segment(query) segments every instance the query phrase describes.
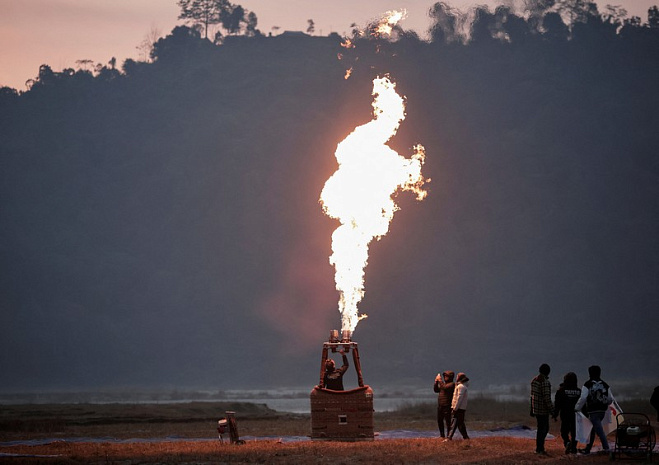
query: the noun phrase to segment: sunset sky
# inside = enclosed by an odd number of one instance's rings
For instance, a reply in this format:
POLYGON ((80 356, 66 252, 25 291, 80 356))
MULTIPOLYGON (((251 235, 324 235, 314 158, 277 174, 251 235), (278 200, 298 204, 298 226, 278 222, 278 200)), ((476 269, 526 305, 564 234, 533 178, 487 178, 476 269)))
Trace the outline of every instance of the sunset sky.
MULTIPOLYGON (((0 84, 24 90, 26 80, 36 77, 40 64, 47 64, 57 71, 67 67, 77 67, 76 60, 86 59, 105 64, 114 56, 120 65, 126 58, 139 58, 138 45, 151 30, 158 30, 163 37, 178 24, 183 24, 178 19, 179 8, 174 0, 0 0, 0 84)), ((314 20, 317 35, 326 35, 334 31, 342 35, 348 32, 352 23, 364 25, 388 10, 406 8, 408 15, 402 26, 416 31, 423 36, 430 23, 426 12, 435 2, 431 0, 373 0, 363 1, 335 0, 331 1, 309 0, 244 0, 238 3, 257 14, 259 29, 266 34, 273 31, 273 27, 279 27, 278 32, 286 30, 306 30, 308 18, 314 20)), ((647 20, 647 8, 658 3, 654 0, 619 0, 611 3, 622 5, 631 14, 647 20)), ((469 0, 454 0, 448 3, 464 10, 475 3, 469 0)), ((477 4, 495 5, 502 2, 483 0, 477 4)), ((610 2, 598 1, 601 9, 610 2)))

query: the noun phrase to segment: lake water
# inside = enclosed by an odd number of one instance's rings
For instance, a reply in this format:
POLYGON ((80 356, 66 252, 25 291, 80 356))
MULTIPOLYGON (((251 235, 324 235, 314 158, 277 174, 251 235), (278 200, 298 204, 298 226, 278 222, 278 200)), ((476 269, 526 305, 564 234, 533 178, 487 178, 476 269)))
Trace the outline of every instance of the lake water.
MULTIPOLYGON (((150 403, 183 403, 199 401, 218 402, 241 402, 263 404, 279 412, 310 413, 310 387, 301 387, 264 390, 182 391, 155 391, 115 390, 88 392, 50 392, 10 394, 0 394, 0 405, 23 404, 21 403, 37 404, 90 403, 94 404, 125 403, 145 404, 150 403)), ((374 392, 374 408, 376 412, 392 411, 415 404, 436 402, 436 395, 430 386, 396 388, 377 386, 371 386, 374 392)), ((501 401, 527 400, 528 394, 510 386, 490 387, 485 391, 470 389, 470 399, 481 396, 501 401)))

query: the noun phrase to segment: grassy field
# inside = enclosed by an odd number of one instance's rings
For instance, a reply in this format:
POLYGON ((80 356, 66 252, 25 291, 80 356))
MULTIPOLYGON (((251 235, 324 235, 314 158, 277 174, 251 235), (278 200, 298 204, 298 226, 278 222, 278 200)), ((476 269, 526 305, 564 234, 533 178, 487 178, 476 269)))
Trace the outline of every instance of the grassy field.
MULTIPOLYGON (((0 463, 50 463, 54 464, 103 463, 140 464, 183 463, 350 464, 511 463, 554 463, 577 460, 581 463, 608 462, 608 455, 564 456, 561 439, 546 441, 550 457, 535 456, 533 439, 496 437, 478 438, 469 441, 457 440, 447 443, 437 439, 394 439, 352 443, 348 442, 278 441, 279 437, 310 435, 310 419, 308 414, 287 414, 274 411, 261 404, 210 402, 194 402, 179 404, 78 404, 18 405, 2 406, 0 416, 0 463), (235 411, 240 436, 271 439, 249 440, 243 445, 230 444, 227 439, 223 444, 217 439, 216 424, 227 410, 235 411), (43 445, 8 445, 8 441, 44 439, 57 439, 43 445), (113 439, 162 438, 178 438, 159 442, 117 442, 113 439), (71 438, 110 438, 100 441, 76 442, 71 438)), ((472 431, 524 425, 535 429, 535 420, 528 415, 528 405, 524 402, 498 402, 478 398, 470 400, 466 426, 472 431)), ((435 404, 412 404, 393 412, 374 413, 375 431, 397 430, 436 431, 435 404)), ((623 403, 622 410, 652 413, 646 401, 623 403)), ((550 433, 559 437, 558 423, 552 423, 550 433)))

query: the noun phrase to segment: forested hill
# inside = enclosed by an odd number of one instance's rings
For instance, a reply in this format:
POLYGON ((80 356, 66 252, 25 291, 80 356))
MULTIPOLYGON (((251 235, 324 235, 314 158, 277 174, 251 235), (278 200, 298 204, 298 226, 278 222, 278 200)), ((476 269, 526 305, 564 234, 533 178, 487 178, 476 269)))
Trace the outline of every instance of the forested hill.
POLYGON ((623 377, 657 373, 655 312, 659 305, 659 27, 654 23, 625 22, 590 11, 568 28, 554 12, 522 19, 505 9, 479 10, 468 41, 462 40, 451 12, 436 4, 431 41, 420 41, 414 33, 398 30, 394 40, 354 38, 354 48, 343 48, 341 38, 285 34, 274 37, 230 37, 217 46, 181 26, 155 44, 152 63, 125 61, 121 71, 113 67, 55 72, 45 64, 27 92, 0 91, 0 363, 4 388, 166 384, 252 386, 316 383, 318 345, 339 322, 330 256, 330 236, 337 223, 324 216, 317 201, 324 182, 336 168, 333 149, 353 128, 371 119, 371 79, 387 72, 407 99, 407 117, 390 145, 407 157, 416 142, 426 146, 425 176, 431 178, 428 198, 420 203, 403 194, 388 236, 372 245, 362 310, 370 315, 357 329, 367 380, 385 382, 393 369, 399 379, 434 376, 438 356, 490 382, 528 377, 543 360, 575 371, 590 364, 577 356, 599 346, 593 359, 623 377), (405 350, 390 351, 392 340, 405 350))

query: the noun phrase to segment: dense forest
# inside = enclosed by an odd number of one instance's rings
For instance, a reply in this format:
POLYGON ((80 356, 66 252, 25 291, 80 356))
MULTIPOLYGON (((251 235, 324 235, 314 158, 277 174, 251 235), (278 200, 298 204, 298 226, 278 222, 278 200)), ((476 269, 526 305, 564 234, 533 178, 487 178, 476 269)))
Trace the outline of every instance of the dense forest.
POLYGON ((430 41, 397 26, 390 37, 375 36, 371 27, 354 31, 349 48, 339 35, 324 37, 289 32, 267 37, 257 32, 208 40, 198 27, 179 26, 153 44, 150 60, 55 71, 45 63, 25 91, 0 88, 0 375, 4 389, 118 385, 271 386, 316 383, 319 345, 340 323, 330 257, 330 236, 337 224, 324 215, 317 200, 325 181, 336 170, 335 146, 357 126, 371 120, 371 79, 388 73, 407 102, 407 117, 389 145, 407 157, 416 143, 425 145, 429 196, 422 203, 403 193, 388 235, 371 246, 362 311, 370 316, 356 328, 367 382, 400 381, 431 378, 443 367, 471 372, 470 378, 497 382, 527 379, 543 361, 575 371, 600 362, 611 377, 644 377, 659 369, 656 354, 659 258, 659 9, 651 8, 646 21, 581 1, 537 3, 525 12, 481 7, 463 15, 442 2, 432 6, 430 41))

